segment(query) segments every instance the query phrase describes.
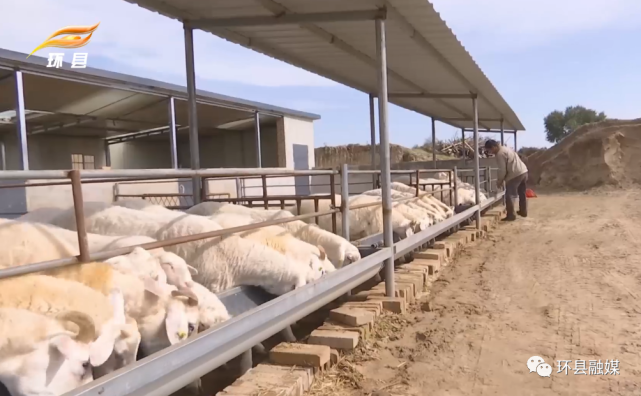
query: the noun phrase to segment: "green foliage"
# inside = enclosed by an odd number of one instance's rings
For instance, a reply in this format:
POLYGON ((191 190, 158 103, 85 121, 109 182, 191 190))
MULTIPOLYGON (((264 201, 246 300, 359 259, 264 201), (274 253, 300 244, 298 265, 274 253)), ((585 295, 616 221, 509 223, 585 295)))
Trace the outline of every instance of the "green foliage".
POLYGON ((557 110, 552 112, 545 117, 544 122, 546 135, 546 139, 552 143, 556 143, 560 141, 579 127, 586 124, 605 120, 607 118, 604 112, 597 113, 595 110, 589 109, 582 106, 568 106, 563 113, 557 110))

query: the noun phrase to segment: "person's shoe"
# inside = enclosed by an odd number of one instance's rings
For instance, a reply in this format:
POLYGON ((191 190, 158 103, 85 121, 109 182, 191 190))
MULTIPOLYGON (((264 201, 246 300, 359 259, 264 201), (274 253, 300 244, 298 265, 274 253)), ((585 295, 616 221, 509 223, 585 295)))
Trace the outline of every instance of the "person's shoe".
POLYGON ((505 222, 509 222, 514 221, 516 220, 516 216, 512 217, 508 217, 510 216, 507 217, 502 219, 501 221, 505 222))
POLYGON ((527 217, 527 213, 525 213, 522 211, 517 211, 517 214, 521 216, 522 217, 526 218, 527 217))

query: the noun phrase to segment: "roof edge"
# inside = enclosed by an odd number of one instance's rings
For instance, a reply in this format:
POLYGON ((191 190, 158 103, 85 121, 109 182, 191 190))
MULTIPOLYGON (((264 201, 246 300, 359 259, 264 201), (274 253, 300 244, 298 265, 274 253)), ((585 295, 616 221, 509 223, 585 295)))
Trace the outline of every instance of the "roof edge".
MULTIPOLYGON (((70 63, 64 62, 67 68, 54 69, 46 67, 48 60, 38 56, 31 56, 27 59, 27 54, 0 48, 0 69, 17 69, 26 73, 90 84, 160 96, 172 96, 179 99, 187 100, 187 87, 161 81, 110 71, 103 69, 89 67, 81 69, 70 69, 70 63)), ((318 120, 322 117, 317 114, 300 111, 234 97, 198 89, 197 94, 197 102, 222 107, 229 107, 250 112, 257 111, 279 116, 289 116, 312 120, 318 120)))

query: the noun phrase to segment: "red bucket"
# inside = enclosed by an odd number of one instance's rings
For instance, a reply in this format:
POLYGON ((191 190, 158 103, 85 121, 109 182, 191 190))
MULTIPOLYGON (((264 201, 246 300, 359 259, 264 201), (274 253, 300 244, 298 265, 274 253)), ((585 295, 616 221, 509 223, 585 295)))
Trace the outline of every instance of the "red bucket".
POLYGON ((537 196, 533 190, 531 189, 526 189, 526 197, 529 198, 536 198, 537 196))

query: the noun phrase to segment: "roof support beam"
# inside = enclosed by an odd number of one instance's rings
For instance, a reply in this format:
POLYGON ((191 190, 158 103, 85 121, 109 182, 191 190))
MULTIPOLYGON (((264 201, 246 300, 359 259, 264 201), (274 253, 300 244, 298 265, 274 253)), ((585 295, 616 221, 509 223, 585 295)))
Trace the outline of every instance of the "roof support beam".
MULTIPOLYGON (((444 122, 450 121, 453 122, 461 122, 470 121, 470 122, 474 121, 474 119, 466 118, 440 118, 437 120, 444 122)), ((488 122, 499 122, 500 120, 501 119, 489 118, 481 118, 483 119, 479 119, 479 122, 483 121, 488 122)), ((474 130, 471 128, 467 128, 466 131, 472 132, 474 130)), ((487 129, 491 129, 489 128, 484 128, 487 129)))
MULTIPOLYGON (((516 131, 505 130, 489 129, 482 129, 484 130, 479 129, 479 132, 484 133, 488 133, 507 134, 515 134, 518 132, 516 131)), ((474 130, 469 128, 461 130, 465 133, 466 132, 474 132, 474 130)))
MULTIPOLYGON (((107 145, 111 145, 121 143, 127 141, 153 136, 159 135, 171 132, 172 125, 167 125, 169 126, 164 126, 147 130, 130 133, 107 138, 104 139, 107 145)), ((178 127, 177 125, 173 125, 176 126, 176 131, 184 130, 189 128, 189 126, 184 126, 178 127)))
MULTIPOLYGON (((428 52, 434 55, 439 63, 449 70, 471 91, 476 91, 477 89, 459 70, 455 68, 445 56, 441 53, 424 37, 417 31, 412 26, 402 14, 395 9, 389 1, 385 0, 378 0, 377 2, 379 7, 385 7, 388 11, 388 17, 401 25, 411 39, 428 52)), ((491 101, 485 100, 497 113, 501 113, 499 109, 495 107, 491 101)), ((487 99, 483 96, 479 95, 479 99, 487 99)))
MULTIPOLYGON (((376 69, 378 67, 376 59, 364 53, 359 51, 349 44, 334 35, 319 27, 311 23, 301 24, 301 28, 306 30, 322 39, 328 43, 351 55, 372 67, 376 69)), ((293 14, 291 10, 274 0, 257 0, 262 6, 276 15, 293 14)), ((392 69, 388 66, 387 68, 389 77, 394 79, 409 87, 418 91, 425 92, 424 88, 419 86, 392 69)), ((440 99, 436 99, 443 106, 464 116, 472 117, 472 115, 440 99)), ((249 39, 251 48, 256 46, 253 44, 254 39, 249 39)))
POLYGON ((388 97, 395 98, 415 98, 438 99, 473 99, 477 97, 477 94, 473 93, 464 94, 444 93, 426 93, 422 92, 418 93, 402 93, 390 93, 388 97))
POLYGON ((187 26, 198 29, 217 28, 226 28, 256 26, 292 24, 356 21, 367 21, 386 18, 386 11, 384 10, 366 10, 300 14, 285 14, 283 13, 272 16, 258 16, 231 18, 198 19, 185 22, 187 26))

